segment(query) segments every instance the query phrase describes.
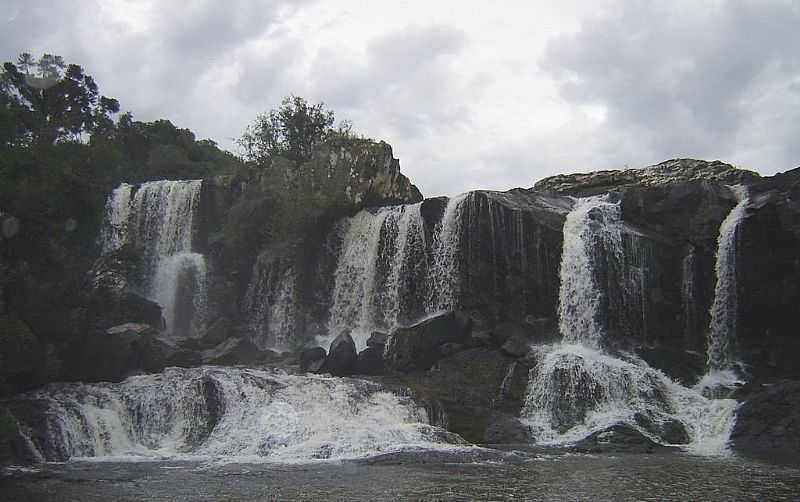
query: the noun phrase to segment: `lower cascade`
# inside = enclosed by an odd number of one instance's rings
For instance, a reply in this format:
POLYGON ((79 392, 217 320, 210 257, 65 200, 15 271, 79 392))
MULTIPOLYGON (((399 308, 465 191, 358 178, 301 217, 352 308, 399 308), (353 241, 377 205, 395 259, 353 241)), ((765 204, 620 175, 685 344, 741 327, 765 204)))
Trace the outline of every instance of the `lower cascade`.
POLYGON ((39 460, 54 461, 79 458, 236 458, 248 461, 300 462, 318 459, 346 459, 411 449, 449 448, 464 441, 431 423, 436 417, 410 398, 387 391, 378 384, 366 381, 316 376, 293 376, 279 371, 218 367, 200 367, 191 369, 170 368, 159 374, 131 377, 120 383, 76 384, 52 384, 38 391, 18 397, 14 409, 31 456, 39 460), (28 424, 26 417, 38 417, 28 424))
POLYGON ((633 428, 659 444, 682 445, 690 451, 703 454, 720 454, 727 451, 727 442, 733 427, 736 402, 730 399, 709 400, 696 390, 683 387, 635 356, 624 353, 612 355, 603 350, 607 315, 602 300, 605 293, 595 278, 597 269, 609 260, 619 259, 621 232, 618 203, 611 202, 607 195, 577 200, 564 225, 564 243, 561 271, 559 322, 563 343, 535 347, 536 366, 530 370, 527 392, 521 416, 537 443, 547 445, 572 443, 621 423, 633 428))

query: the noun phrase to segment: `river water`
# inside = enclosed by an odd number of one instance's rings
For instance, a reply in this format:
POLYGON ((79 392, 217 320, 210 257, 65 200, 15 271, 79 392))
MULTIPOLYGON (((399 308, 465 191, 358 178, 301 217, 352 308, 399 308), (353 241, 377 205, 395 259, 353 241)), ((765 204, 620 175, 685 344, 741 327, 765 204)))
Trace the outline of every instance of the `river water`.
POLYGON ((418 452, 397 457, 381 457, 370 460, 297 464, 226 464, 209 461, 180 461, 117 462, 75 461, 42 465, 34 470, 6 469, 0 479, 0 501, 107 501, 111 500, 184 501, 251 501, 310 501, 333 500, 364 501, 403 500, 616 500, 800 500, 800 470, 766 465, 734 458, 714 459, 681 454, 567 454, 517 453, 500 460, 496 452, 466 455, 418 452))

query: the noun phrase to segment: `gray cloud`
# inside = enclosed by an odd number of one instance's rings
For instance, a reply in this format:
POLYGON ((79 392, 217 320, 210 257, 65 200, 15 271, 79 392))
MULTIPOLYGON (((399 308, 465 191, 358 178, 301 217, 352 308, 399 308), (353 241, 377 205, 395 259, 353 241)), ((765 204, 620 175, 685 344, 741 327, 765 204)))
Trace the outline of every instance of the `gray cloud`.
MULTIPOLYGON (((781 117, 788 113, 796 115, 796 109, 784 109, 786 103, 763 100, 767 94, 780 91, 775 85, 788 84, 800 75, 800 6, 793 2, 744 2, 694 3, 689 17, 684 4, 624 3, 618 14, 585 24, 577 34, 552 41, 543 60, 543 66, 560 77, 562 95, 572 103, 601 105, 607 108, 608 126, 618 134, 631 135, 640 141, 639 152, 630 152, 632 157, 657 159, 678 155, 736 157, 754 138, 751 130, 753 122, 779 123, 793 131, 790 136, 800 134, 800 123, 790 124, 781 117)), ((788 149, 776 159, 761 159, 786 169, 799 161, 788 149)))
POLYGON ((0 18, 0 49, 7 60, 22 51, 55 53, 80 64, 97 79, 103 93, 115 97, 141 120, 164 118, 229 147, 256 114, 278 105, 282 97, 291 93, 328 104, 340 119, 350 119, 358 132, 391 142, 404 170, 427 195, 452 194, 475 188, 501 189, 531 185, 539 178, 556 173, 645 165, 676 156, 719 158, 768 173, 800 165, 800 29, 800 5, 790 0, 710 2, 679 0, 668 2, 598 2, 592 10, 572 1, 535 9, 521 2, 499 13, 495 5, 467 10, 413 0, 403 6, 342 0, 335 5, 314 0, 164 2, 7 0, 0 18))

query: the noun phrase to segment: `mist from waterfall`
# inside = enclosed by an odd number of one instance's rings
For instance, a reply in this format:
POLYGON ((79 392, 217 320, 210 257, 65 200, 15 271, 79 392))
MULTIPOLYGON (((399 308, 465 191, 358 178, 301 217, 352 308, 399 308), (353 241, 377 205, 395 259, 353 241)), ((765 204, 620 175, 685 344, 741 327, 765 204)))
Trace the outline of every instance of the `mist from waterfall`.
MULTIPOLYGON (((597 279, 598 267, 623 266, 625 261, 619 203, 609 201, 608 195, 577 199, 564 224, 564 239, 558 312, 562 343, 534 347, 537 364, 530 370, 527 392, 521 418, 539 444, 562 444, 574 442, 620 423, 633 427, 650 439, 663 444, 679 444, 688 450, 700 454, 725 454, 734 422, 735 400, 709 400, 696 390, 681 386, 634 355, 623 353, 611 356, 602 349, 606 335, 608 316, 606 297, 608 284, 600 284, 597 279)), ((633 288, 629 292, 626 284, 620 284, 623 294, 634 294, 633 288)))
POLYGON ((408 397, 392 393, 374 382, 317 376, 292 376, 279 371, 219 367, 169 368, 160 374, 131 377, 121 383, 73 384, 54 384, 19 398, 35 403, 40 412, 29 424, 30 415, 16 417, 34 457, 52 461, 86 458, 115 460, 152 459, 216 459, 231 461, 292 463, 365 457, 386 452, 425 448, 451 448, 464 442, 435 425, 426 409, 408 397))
POLYGON ((161 305, 168 333, 176 337, 198 336, 205 330, 207 302, 207 287, 206 282, 207 268, 204 255, 192 251, 195 226, 194 220, 198 212, 202 180, 183 180, 177 181, 164 180, 144 183, 135 189, 130 185, 122 183, 108 198, 101 237, 101 245, 104 253, 109 253, 128 243, 141 255, 141 273, 133 282, 137 284, 145 296, 161 305))

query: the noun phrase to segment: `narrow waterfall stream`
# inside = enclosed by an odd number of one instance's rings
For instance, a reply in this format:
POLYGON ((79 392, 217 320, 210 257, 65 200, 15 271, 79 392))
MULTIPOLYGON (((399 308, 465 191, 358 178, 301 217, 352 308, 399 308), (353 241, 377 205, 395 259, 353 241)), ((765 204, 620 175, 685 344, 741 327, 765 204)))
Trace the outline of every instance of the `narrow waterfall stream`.
POLYGON ((536 347, 537 364, 530 372, 527 393, 522 413, 523 422, 529 425, 538 444, 563 444, 573 442, 620 423, 633 427, 652 440, 664 444, 680 444, 690 451, 705 454, 724 454, 734 419, 735 400, 709 400, 696 391, 679 385, 635 356, 627 354, 613 355, 606 353, 602 347, 606 332, 607 313, 603 299, 606 293, 596 279, 597 269, 609 260, 620 260, 624 248, 620 245, 622 230, 618 204, 604 196, 577 199, 565 222, 560 292, 559 325, 563 343, 536 347))
POLYGON ((745 186, 737 185, 730 188, 736 197, 737 203, 722 222, 719 232, 715 268, 716 279, 713 303, 710 310, 711 317, 707 341, 707 373, 695 387, 706 395, 714 395, 741 383, 740 377, 735 370, 736 361, 735 348, 737 333, 737 313, 738 309, 737 286, 737 239, 739 225, 744 218, 749 200, 748 192, 745 186))
POLYGON ((161 306, 168 333, 173 337, 180 338, 200 335, 205 330, 207 302, 206 263, 204 256, 193 251, 194 219, 198 211, 202 180, 174 181, 163 180, 144 183, 136 189, 128 184, 121 184, 108 198, 101 237, 101 245, 104 253, 115 251, 128 242, 141 255, 141 274, 134 282, 138 284, 144 295, 161 306))

